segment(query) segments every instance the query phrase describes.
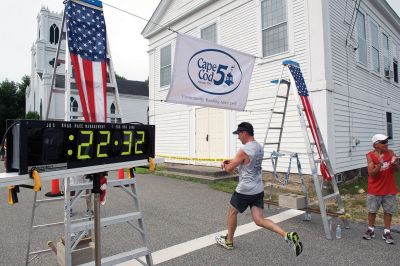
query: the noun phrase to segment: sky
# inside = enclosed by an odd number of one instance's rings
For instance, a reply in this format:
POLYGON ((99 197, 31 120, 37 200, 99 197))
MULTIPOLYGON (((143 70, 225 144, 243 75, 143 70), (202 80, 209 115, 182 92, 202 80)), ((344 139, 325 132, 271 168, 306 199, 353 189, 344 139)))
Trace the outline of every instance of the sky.
MULTIPOLYGON (((25 74, 31 75, 31 49, 32 45, 36 39, 37 31, 37 22, 36 18, 42 6, 48 7, 50 11, 60 12, 64 9, 63 0, 20 0, 16 1, 1 1, 0 14, 0 82, 6 79, 13 81, 19 82, 25 74)), ((117 74, 123 76, 128 79, 143 81, 148 78, 148 40, 143 37, 141 33, 146 24, 145 21, 104 5, 104 11, 109 42, 114 67, 117 74)), ((103 2, 127 11, 144 18, 149 19, 155 10, 160 0, 104 0, 103 2)))
MULTIPOLYGON (((0 57, 1 61, 0 66, 0 82, 6 79, 19 82, 25 74, 30 75, 31 55, 30 49, 36 39, 37 29, 36 17, 42 6, 48 7, 50 11, 59 12, 63 10, 62 0, 20 0, 16 1, 3 1, 0 10, 0 57)), ((115 70, 118 74, 128 79, 143 81, 148 78, 148 40, 144 39, 141 32, 146 24, 145 21, 104 5, 104 9, 106 24, 111 52, 115 70)), ((160 0, 104 0, 103 2, 127 11, 144 18, 150 19, 160 0)), ((386 0, 399 15, 400 13, 400 0, 386 0)))

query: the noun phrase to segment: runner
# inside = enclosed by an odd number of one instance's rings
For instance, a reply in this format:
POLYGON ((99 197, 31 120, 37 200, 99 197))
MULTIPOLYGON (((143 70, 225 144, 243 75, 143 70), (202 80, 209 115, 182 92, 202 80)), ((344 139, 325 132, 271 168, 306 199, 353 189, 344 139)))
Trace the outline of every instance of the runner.
POLYGON ((221 165, 222 169, 228 172, 233 172, 237 167, 239 171, 239 182, 231 198, 230 202, 231 206, 229 207, 227 223, 228 231, 227 235, 216 235, 216 242, 225 248, 230 250, 233 249, 233 239, 237 224, 237 213, 243 213, 250 206, 251 212, 254 222, 259 226, 275 232, 284 238, 287 242, 291 244, 296 255, 300 255, 303 247, 298 235, 296 232, 286 232, 281 227, 270 220, 263 217, 264 199, 264 188, 262 178, 262 162, 264 151, 262 145, 255 141, 253 126, 247 122, 243 122, 238 125, 238 129, 232 133, 237 134, 239 139, 244 146, 239 150, 234 158, 229 160, 225 160, 221 165))

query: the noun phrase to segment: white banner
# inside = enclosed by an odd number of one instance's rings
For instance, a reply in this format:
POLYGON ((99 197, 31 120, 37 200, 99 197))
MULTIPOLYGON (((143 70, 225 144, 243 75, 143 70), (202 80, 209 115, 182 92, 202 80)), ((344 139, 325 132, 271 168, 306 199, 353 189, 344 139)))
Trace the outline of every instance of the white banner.
POLYGON ((218 45, 211 42, 185 35, 178 34, 176 43, 175 56, 171 85, 167 96, 166 101, 175 103, 219 108, 237 110, 244 110, 246 105, 248 95, 248 91, 254 65, 255 57, 241 52, 218 45))

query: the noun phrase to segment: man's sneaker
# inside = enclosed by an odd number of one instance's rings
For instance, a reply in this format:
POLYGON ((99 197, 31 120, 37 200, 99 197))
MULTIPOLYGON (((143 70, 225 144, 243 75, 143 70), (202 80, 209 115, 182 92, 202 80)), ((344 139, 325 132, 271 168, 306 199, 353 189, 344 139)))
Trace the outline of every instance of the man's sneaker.
POLYGON ((216 242, 220 245, 229 250, 232 250, 233 248, 233 244, 232 242, 228 242, 227 239, 227 235, 224 236, 217 234, 215 237, 216 242))
POLYGON ((375 238, 375 232, 372 230, 368 229, 363 236, 363 238, 367 240, 372 240, 370 239, 375 238))
POLYGON ((294 251, 296 256, 298 256, 302 253, 303 247, 302 243, 300 240, 299 235, 295 232, 288 232, 285 237, 285 240, 289 243, 290 243, 294 251))
POLYGON ((385 240, 386 243, 389 244, 394 244, 394 241, 389 231, 388 233, 386 233, 382 235, 382 239, 385 240))

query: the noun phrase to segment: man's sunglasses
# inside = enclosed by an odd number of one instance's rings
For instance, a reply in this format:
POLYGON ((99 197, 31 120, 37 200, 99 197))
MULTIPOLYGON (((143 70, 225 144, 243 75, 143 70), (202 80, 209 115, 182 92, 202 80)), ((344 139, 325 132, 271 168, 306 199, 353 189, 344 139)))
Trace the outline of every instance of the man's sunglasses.
POLYGON ((388 140, 387 139, 385 140, 379 141, 376 143, 383 144, 388 144, 388 140))

